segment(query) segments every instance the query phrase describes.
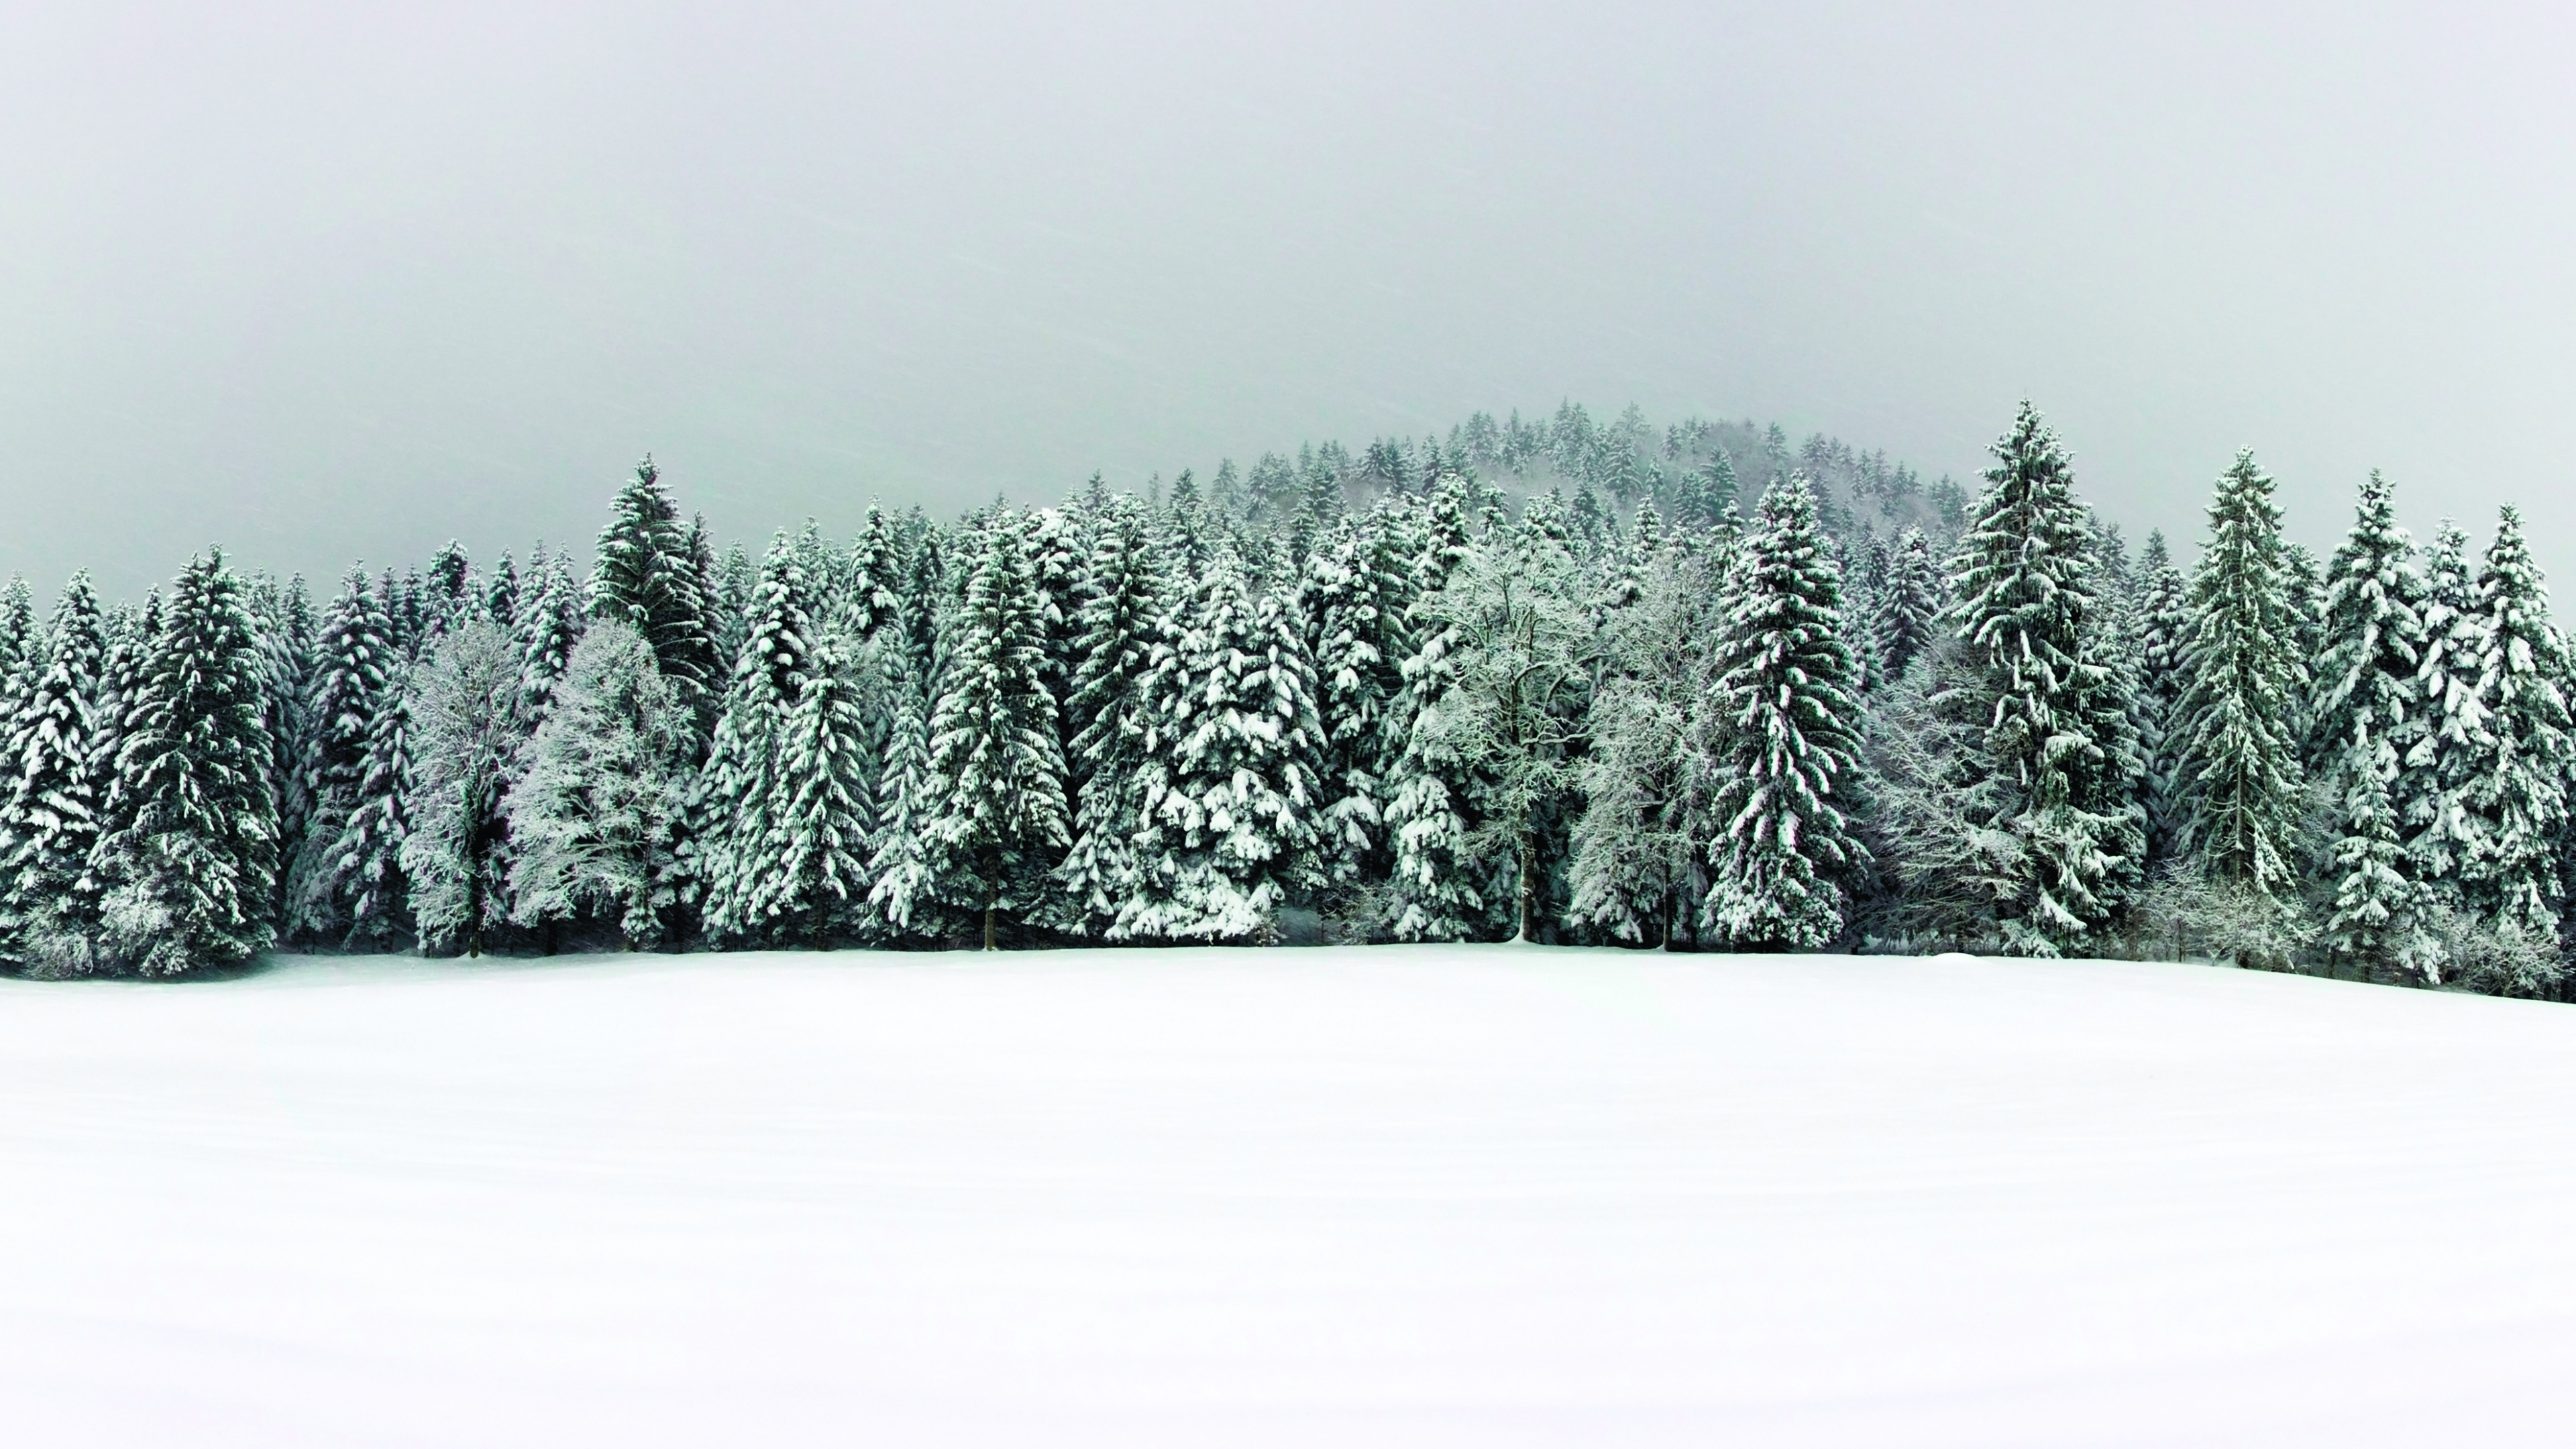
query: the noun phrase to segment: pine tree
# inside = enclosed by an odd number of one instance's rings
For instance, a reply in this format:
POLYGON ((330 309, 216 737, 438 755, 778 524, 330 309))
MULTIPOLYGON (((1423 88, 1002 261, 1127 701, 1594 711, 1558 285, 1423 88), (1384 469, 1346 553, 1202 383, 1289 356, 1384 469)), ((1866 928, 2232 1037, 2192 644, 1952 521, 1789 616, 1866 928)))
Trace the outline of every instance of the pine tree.
POLYGON ((1936 635, 1943 606, 1941 571, 1921 530, 1908 528, 1890 554, 1886 582, 1877 599, 1872 634, 1880 677, 1892 681, 1901 677, 1936 635))
POLYGON ((370 719, 365 762, 353 805, 331 847, 334 901, 350 925, 343 945, 389 944, 411 929, 408 888, 401 861, 410 822, 405 803, 412 787, 409 684, 415 667, 407 662, 388 678, 370 719))
POLYGON ((351 927, 342 844, 343 833, 362 804, 375 721, 401 660, 381 591, 372 591, 363 567, 352 566, 326 615, 316 642, 307 696, 303 707, 305 755, 301 763, 301 795, 309 802, 298 852, 287 874, 286 931, 292 939, 339 941, 351 927))
POLYGON ((649 642, 661 673, 691 706, 714 690, 719 676, 705 570, 703 530, 683 523, 649 456, 613 502, 611 521, 601 534, 590 584, 590 605, 593 618, 621 620, 649 642))
POLYGON ((1076 802, 1072 844, 1058 873, 1064 894, 1060 915, 1066 928, 1096 936, 1107 934, 1143 887, 1135 842, 1143 818, 1145 749, 1154 702, 1150 687, 1156 647, 1168 642, 1163 631, 1167 583, 1146 511, 1131 494, 1107 499, 1094 521, 1094 546, 1085 570, 1075 665, 1066 712, 1074 732, 1068 759, 1076 802))
POLYGON ((2190 585, 2190 633, 2185 658, 2186 687, 2180 704, 2182 765, 2190 802, 2184 845, 2211 877, 2277 901, 2294 895, 2298 876, 2297 837, 2304 780, 2299 764, 2297 703, 2306 681, 2293 598, 2294 576, 2280 536, 2281 511, 2273 499, 2273 481, 2256 467, 2249 449, 2221 476, 2210 512, 2211 537, 2190 585))
POLYGON ((1346 523, 1309 561, 1303 606, 1312 621, 1317 703, 1326 739, 1318 779, 1326 869, 1333 880, 1346 885, 1383 881, 1393 862, 1384 826, 1389 778, 1395 761, 1389 749, 1388 718, 1404 691, 1403 660, 1413 651, 1405 624, 1411 597, 1389 518, 1381 511, 1354 526, 1346 523))
POLYGON ((937 937, 946 925, 937 896, 937 867, 928 826, 947 800, 947 786, 932 770, 930 719, 933 706, 927 683, 930 672, 903 612, 910 606, 898 602, 869 646, 887 713, 883 764, 876 785, 876 828, 869 842, 867 916, 873 935, 895 940, 937 937))
POLYGON ((780 745, 780 797, 772 811, 778 868, 774 882, 757 902, 765 918, 801 928, 800 934, 821 946, 868 892, 866 869, 874 823, 872 743, 855 676, 834 645, 820 650, 802 683, 800 695, 784 723, 780 745))
MULTIPOLYGON (((313 683, 317 626, 305 580, 300 574, 293 576, 282 593, 271 589, 270 607, 259 621, 268 685, 265 716, 273 748, 268 773, 279 814, 279 862, 291 866, 302 846, 313 809, 306 764, 313 737, 305 706, 313 683)), ((287 901, 282 890, 277 910, 283 920, 287 901)), ((279 882, 283 888, 291 871, 280 869, 279 882)))
POLYGON ((1794 473, 1788 483, 1769 490, 1744 541, 1730 612, 1719 633, 1709 705, 1718 717, 1712 741, 1719 750, 1714 813, 1724 825, 1708 856, 1714 877, 1703 910, 1708 925, 1738 947, 1814 949, 1840 935, 1849 887, 1866 859, 1837 798, 1848 800, 1860 742, 1860 706, 1850 686, 1852 665, 1841 635, 1840 571, 1830 557, 1808 480, 1794 473))
POLYGON ((2466 800, 2483 755, 2487 725, 2478 687, 2481 647, 2478 605, 2468 564, 2466 535, 2446 518, 2437 529, 2425 571, 2423 662, 2416 673, 2424 724, 2406 755, 2398 786, 2404 834, 2414 875, 2439 906, 2466 907, 2463 885, 2476 849, 2476 828, 2466 800))
POLYGON ((97 742, 106 641, 103 621, 86 573, 75 573, 62 594, 39 652, 30 660, 33 682, 10 738, 0 815, 0 925, 9 960, 35 975, 54 977, 89 975, 95 970, 99 891, 89 864, 113 765, 97 742))
POLYGON ((2485 724, 2464 794, 2468 812, 2476 824, 2475 845, 2463 873, 2469 904, 2483 915, 2538 941, 2556 943, 2563 888, 2556 861, 2569 821, 2568 776, 2576 751, 2571 751, 2569 710, 2564 691, 2570 666, 2563 640, 2549 620, 2545 589, 2525 543, 2518 509, 2506 506, 2476 579, 2476 692, 2485 724))
POLYGON ((1117 938, 1237 940, 1262 935, 1279 907, 1317 884, 1314 764, 1323 743, 1313 701, 1313 667, 1291 618, 1273 594, 1254 598, 1231 551, 1220 549, 1181 610, 1162 627, 1167 639, 1155 649, 1154 715, 1147 724, 1139 838, 1143 880, 1110 933, 1117 938))
POLYGON ((763 903, 784 895, 784 861, 776 845, 777 809, 793 784, 783 773, 782 742, 788 723, 812 676, 817 592, 805 566, 814 551, 781 532, 764 558, 740 649, 701 777, 703 830, 700 838, 707 927, 719 936, 745 935, 765 925, 769 914, 763 903))
POLYGON ((930 727, 930 772, 942 782, 947 796, 926 826, 944 898, 982 911, 985 949, 995 949, 998 915, 1006 910, 1021 914, 1044 904, 1049 855, 1067 845, 1063 757, 1057 734, 1057 706, 1045 683, 1045 622, 1020 519, 999 510, 976 531, 974 554, 930 727))
POLYGON ((2425 926, 2424 892, 2410 877, 2389 790, 2390 778, 2364 760, 2343 770, 2346 784, 2342 829, 2331 854, 2336 896, 2325 934, 2331 949, 2343 959, 2388 964, 2437 984, 2441 974, 2439 954, 2425 926))
POLYGON ((686 807, 693 726, 688 705, 657 667, 651 645, 630 624, 614 617, 600 619, 585 634, 555 692, 554 705, 528 747, 526 768, 505 795, 504 810, 514 851, 508 879, 514 900, 512 919, 525 927, 593 919, 615 924, 629 949, 649 949, 664 941, 679 903, 678 835, 686 807))
POLYGON ((217 550, 194 558, 176 580, 141 674, 130 727, 119 747, 111 812, 125 823, 100 841, 95 855, 104 886, 100 962, 109 971, 144 976, 170 976, 243 962, 272 942, 276 815, 264 778, 269 744, 263 719, 263 663, 236 579, 217 550))
POLYGON ((1971 820, 2016 842, 2006 869, 1987 884, 1996 899, 1996 922, 2012 950, 2054 956, 2076 945, 2111 920, 2130 836, 2129 801, 2117 796, 2115 761, 2090 729, 2117 709, 2112 673, 2101 653, 2087 512, 2073 497, 2069 458, 2035 409, 2025 401, 2012 429, 1992 448, 1997 460, 1952 564, 1950 619, 1974 662, 1961 712, 1985 721, 1978 762, 1964 786, 1972 792, 1971 820))
POLYGON ((406 827, 397 859, 408 888, 408 905, 425 951, 481 956, 489 933, 506 925, 510 911, 508 838, 501 805, 527 739, 520 732, 518 649, 498 621, 470 618, 448 632, 414 678, 404 712, 412 728, 410 784, 399 800, 406 827))
POLYGON ((2172 859, 2179 850, 2188 806, 2178 757, 2182 742, 2178 712, 2189 628, 2187 589, 2182 575, 2172 562, 2163 533, 2152 531, 2138 566, 2137 602, 2132 614, 2137 641, 2137 679, 2133 710, 2145 769, 2140 795, 2145 825, 2145 858, 2150 868, 2172 859))
POLYGON ((483 615, 506 631, 513 629, 516 625, 520 593, 520 582, 515 561, 506 549, 500 556, 484 586, 480 602, 483 615))
POLYGON ((519 696, 524 730, 531 735, 548 713, 554 693, 583 634, 586 610, 582 601, 583 590, 564 554, 548 555, 541 543, 530 561, 528 602, 519 612, 513 630, 521 665, 519 696))

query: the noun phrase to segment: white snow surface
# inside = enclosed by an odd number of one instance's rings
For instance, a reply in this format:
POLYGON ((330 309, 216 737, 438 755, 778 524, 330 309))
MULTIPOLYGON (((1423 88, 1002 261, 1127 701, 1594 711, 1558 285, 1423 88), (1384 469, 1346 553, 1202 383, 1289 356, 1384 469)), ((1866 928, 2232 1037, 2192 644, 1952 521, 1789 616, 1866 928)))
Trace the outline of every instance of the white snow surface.
POLYGON ((1823 957, 1706 957, 1498 948, 596 958, 510 963, 291 959, 243 980, 176 985, 0 983, 0 1433, 23 1445, 2345 1445, 2565 1443, 2576 1401, 2576 1009, 2179 965, 1823 957))

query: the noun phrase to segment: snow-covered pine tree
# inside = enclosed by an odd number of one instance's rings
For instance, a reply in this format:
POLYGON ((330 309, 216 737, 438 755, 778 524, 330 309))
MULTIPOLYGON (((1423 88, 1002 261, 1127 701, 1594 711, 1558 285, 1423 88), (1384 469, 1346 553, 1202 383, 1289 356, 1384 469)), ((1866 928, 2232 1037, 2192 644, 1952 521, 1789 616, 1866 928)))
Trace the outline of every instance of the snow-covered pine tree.
POLYGON ((424 656, 439 636, 480 606, 480 595, 467 552, 459 541, 451 539, 433 554, 421 584, 422 633, 417 652, 424 656))
POLYGON ((880 622, 894 616, 900 608, 905 563, 895 533, 879 507, 872 502, 846 560, 840 596, 836 602, 839 633, 855 644, 871 639, 880 622))
POLYGON ((501 805, 525 745, 517 699, 521 674, 519 650, 501 624, 488 618, 468 618, 449 630, 414 675, 406 707, 412 756, 409 785, 400 802, 407 827, 399 848, 399 867, 408 885, 408 905, 425 952, 481 956, 489 934, 509 921, 508 838, 501 805))
POLYGON ((1123 493, 1105 500, 1093 521, 1094 544, 1084 574, 1077 656, 1066 713, 1073 723, 1073 744, 1067 760, 1076 802, 1072 844, 1059 871, 1061 922, 1067 929, 1096 936, 1106 935, 1142 889, 1135 838, 1143 823, 1145 743, 1152 720, 1154 652, 1165 640, 1166 581, 1149 516, 1135 496, 1123 493))
POLYGON ((503 804, 514 855, 509 870, 514 922, 531 927, 593 919, 616 925, 629 949, 648 949, 664 941, 679 903, 677 837, 686 806, 694 727, 689 706, 658 668, 651 645, 625 620, 607 616, 587 630, 556 690, 553 707, 528 747, 526 769, 510 787, 503 804))
POLYGON ((481 591, 480 606, 484 617, 501 627, 505 632, 515 628, 520 594, 520 581, 513 556, 506 549, 499 557, 481 591))
POLYGON ((353 566, 326 612, 316 642, 303 709, 305 752, 300 764, 301 794, 308 803, 303 835, 287 873, 285 925, 289 939, 338 942, 350 929, 340 845, 345 829, 362 802, 374 721, 401 661, 381 591, 372 589, 362 566, 353 566))
POLYGON ((2131 615, 2137 643, 2137 681, 2132 708, 2145 769, 2138 800, 2144 813, 2147 867, 2151 870, 2176 857, 2188 808, 2178 757, 2181 741, 2177 710, 2184 677, 2183 659, 2189 628, 2187 587, 2160 530, 2151 533, 2136 568, 2136 602, 2131 615))
POLYGON ((1845 814, 1860 745, 1861 707, 1851 687, 1851 661, 1842 636, 1840 582, 1806 477, 1797 474, 1767 492, 1741 547, 1729 612, 1717 636, 1708 708, 1716 715, 1714 814, 1721 832, 1708 848, 1713 877, 1702 912, 1707 925, 1738 948, 1815 949, 1839 936, 1851 884, 1867 860, 1845 814))
POLYGON ((851 919, 851 912, 868 894, 867 866, 875 820, 871 730, 863 712, 860 682, 836 643, 819 648, 802 680, 800 695, 784 721, 779 742, 779 796, 771 811, 778 869, 756 904, 765 918, 821 947, 851 919))
POLYGON ((270 750, 263 718, 265 669, 236 578, 217 549, 192 559, 175 581, 142 672, 130 728, 120 744, 110 814, 123 816, 120 828, 100 840, 95 857, 104 889, 99 960, 107 972, 154 977, 238 964, 272 943, 276 816, 264 775, 270 750))
POLYGON ((1323 857, 1328 877, 1339 886, 1361 886, 1383 880, 1392 866, 1392 851, 1384 827, 1387 788, 1394 761, 1389 749, 1388 718, 1404 691, 1403 661, 1412 651, 1406 620, 1412 597, 1388 514, 1379 509, 1358 522, 1345 521, 1309 559, 1302 606, 1312 622, 1317 704, 1326 740, 1318 776, 1323 857))
POLYGON ((978 527, 930 729, 930 771, 943 785, 946 797, 926 826, 943 898, 982 913, 984 946, 994 950, 1000 913, 1025 914, 1047 903, 1046 874, 1067 842, 1063 754, 1057 734, 1057 706, 1045 683, 1045 621, 1021 518, 999 508, 978 527))
MULTIPOLYGON (((2330 861, 2335 883, 2334 903, 2324 935, 2334 954, 2346 960, 2386 965, 2438 985, 2442 972, 2441 956, 2426 926, 2424 892, 2410 877, 2389 790, 2390 778, 2363 758, 2343 767, 2343 816, 2330 861)), ((2360 746, 2346 746, 2346 759, 2363 754, 2360 746)))
POLYGON ((107 652, 101 667, 101 689, 93 723, 108 790, 101 807, 99 833, 101 840, 124 829, 132 821, 133 799, 112 790, 122 743, 138 726, 151 654, 162 631, 165 611, 159 590, 149 590, 140 608, 116 608, 106 619, 107 652))
POLYGON ((1892 681, 1901 677, 1936 635, 1944 603, 1940 568, 1921 529, 1908 528, 1890 552, 1886 582, 1877 600, 1872 632, 1880 677, 1892 681))
POLYGON ((90 863, 113 763, 99 746, 97 724, 106 645, 103 618, 85 572, 74 574, 63 592, 30 671, 33 682, 10 737, 0 806, 0 942, 12 964, 41 977, 85 976, 95 971, 99 891, 90 863))
POLYGON ((622 620, 650 644, 661 673, 692 707, 717 688, 721 671, 715 656, 708 582, 702 570, 703 530, 682 522, 648 455, 613 501, 611 521, 600 534, 589 590, 592 618, 622 620))
POLYGON ((2274 484, 2246 451, 2221 475, 2210 511, 2211 536, 2189 586, 2190 630, 2185 656, 2185 689, 2179 705, 2181 765, 2190 804, 2184 835, 2186 853, 2213 879, 2275 901, 2294 899, 2300 862, 2296 851, 2304 778, 2299 762, 2298 705, 2307 680, 2293 598, 2295 578, 2280 535, 2281 512, 2273 497, 2274 484))
POLYGON ((782 775, 782 742, 790 714, 804 694, 813 666, 818 593, 806 565, 816 552, 810 537, 800 541, 780 532, 765 555, 754 589, 745 631, 699 783, 701 827, 697 841, 707 930, 720 937, 747 936, 769 923, 765 903, 783 897, 785 861, 776 841, 776 810, 794 785, 782 775))
POLYGON ((519 695, 523 730, 531 736, 548 713, 556 685, 563 678, 584 631, 587 614, 582 587, 564 554, 548 555, 541 543, 531 557, 527 599, 512 629, 522 662, 519 695))
POLYGON ((2426 559, 2423 661, 2416 673, 2424 726, 2407 751, 2395 792, 2414 876, 2434 903, 2466 910, 2463 884, 2477 833, 2465 799, 2482 756, 2487 725, 2477 685, 2480 668, 2479 612, 2465 534, 2446 518, 2438 526, 2426 559))
POLYGON ((1274 593, 1255 598, 1231 549, 1219 547, 1198 582, 1163 628, 1167 638, 1155 651, 1154 717, 1148 721, 1139 848, 1144 878, 1110 933, 1114 938, 1243 940, 1266 933, 1278 908, 1317 885, 1314 766, 1323 746, 1313 700, 1313 670, 1299 630, 1274 593))
MULTIPOLYGON (((331 849, 331 884, 335 906, 349 925, 343 945, 390 945, 411 929, 411 917, 401 852, 410 824, 406 803, 412 781, 409 684, 417 666, 406 661, 390 674, 370 718, 364 767, 354 802, 331 849)), ((432 649, 444 635, 444 627, 424 640, 432 649)))
POLYGON ((2025 400, 2011 430, 1992 447, 1997 459, 1952 563, 1950 620, 1974 661, 1963 711, 1988 721, 1971 788, 1973 820, 2017 840, 2010 873, 1992 880, 1998 926, 2011 950, 2040 955, 2061 954, 2110 921, 2131 837, 2130 802, 2117 794, 2114 755, 2089 731, 2118 709, 2111 669, 2101 653, 2087 511, 2073 497, 2069 457, 2035 409, 2025 400))
POLYGON ((2504 506, 2475 584, 2476 691, 2484 722, 2464 791, 2465 805, 2477 828, 2462 879, 2471 908, 2499 924, 2509 924, 2530 939, 2555 943, 2564 888, 2556 862, 2569 824, 2568 776, 2576 751, 2571 749, 2567 650, 2549 618, 2545 588, 2525 542, 2519 510, 2504 506))
POLYGON ((867 934, 889 940, 933 938, 945 931, 945 914, 937 899, 937 871, 928 826, 947 800, 946 786, 932 770, 929 726, 933 703, 929 689, 930 668, 906 615, 911 606, 897 599, 868 646, 887 718, 881 768, 875 790, 875 829, 870 839, 867 872, 871 882, 864 921, 867 934))
POLYGON ((2331 853, 2338 891, 2326 938, 2339 957, 2437 973, 2421 923, 2422 900, 2405 852, 2396 800, 2404 759, 2424 732, 2419 679, 2425 644, 2425 582, 2413 563, 2413 544, 2395 519, 2392 488, 2375 469, 2360 489, 2354 524, 2332 559, 2325 578, 2308 754, 2332 783, 2342 804, 2340 835, 2331 853))
POLYGON ((268 775, 279 809, 279 920, 285 917, 288 868, 300 851, 312 809, 306 764, 312 733, 305 710, 313 680, 317 624, 305 579, 298 573, 282 591, 271 591, 270 605, 257 620, 268 670, 268 696, 264 711, 273 749, 268 775))

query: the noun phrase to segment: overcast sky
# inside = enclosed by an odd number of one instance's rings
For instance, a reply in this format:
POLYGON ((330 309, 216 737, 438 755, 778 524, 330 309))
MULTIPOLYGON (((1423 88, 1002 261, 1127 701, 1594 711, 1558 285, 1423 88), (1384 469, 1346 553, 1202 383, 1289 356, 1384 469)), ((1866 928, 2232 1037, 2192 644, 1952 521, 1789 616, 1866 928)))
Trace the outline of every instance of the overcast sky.
POLYGON ((542 537, 587 545, 619 476, 645 450, 728 537, 760 536, 811 513, 844 533, 871 497, 948 509, 994 496, 1057 498, 1097 467, 1123 481, 1318 439, 1443 428, 1475 408, 1755 416, 1965 476, 2026 394, 2062 427, 2087 494, 2115 520, 2196 534, 2210 479, 2245 445, 2279 477, 2296 536, 2330 542, 2366 468, 2386 468, 2420 537, 2446 509, 2477 520, 2518 499, 2561 585, 2576 577, 2576 225, 2576 38, 2565 10, 2232 6, 1591 7, 1071 7, 229 3, 15 0, 0 11, 0 558, 50 591, 76 562, 128 595, 215 539, 249 563, 329 577, 355 556, 408 563, 455 534, 480 557, 542 537))

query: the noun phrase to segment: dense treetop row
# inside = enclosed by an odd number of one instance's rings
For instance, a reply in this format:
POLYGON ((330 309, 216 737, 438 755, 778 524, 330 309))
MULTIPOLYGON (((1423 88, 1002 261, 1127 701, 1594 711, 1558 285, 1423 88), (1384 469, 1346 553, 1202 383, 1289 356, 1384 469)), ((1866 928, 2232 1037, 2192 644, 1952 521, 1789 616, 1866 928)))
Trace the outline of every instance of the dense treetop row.
POLYGON ((2156 536, 2137 558, 2076 499, 2064 450, 2025 405, 1975 496, 1834 444, 1736 424, 1474 418, 1444 438, 1319 448, 1124 495, 1094 483, 1058 508, 986 507, 953 524, 871 510, 855 540, 781 533, 756 560, 685 519, 648 459, 620 492, 586 570, 558 551, 478 569, 452 544, 417 573, 351 571, 326 601, 205 554, 140 606, 105 609, 77 576, 41 626, 22 585, 0 602, 9 755, 0 779, 0 951, 28 973, 166 975, 236 963, 273 945, 439 951, 857 944, 1522 939, 1727 948, 1995 949, 2038 954, 2190 953, 2553 993, 2570 865, 2568 661, 2510 509, 2481 554, 2448 525, 2419 559, 2374 476, 2347 542, 2325 566, 2282 538, 2270 480, 2244 455, 2219 479, 2206 547, 2187 575, 2156 536))

